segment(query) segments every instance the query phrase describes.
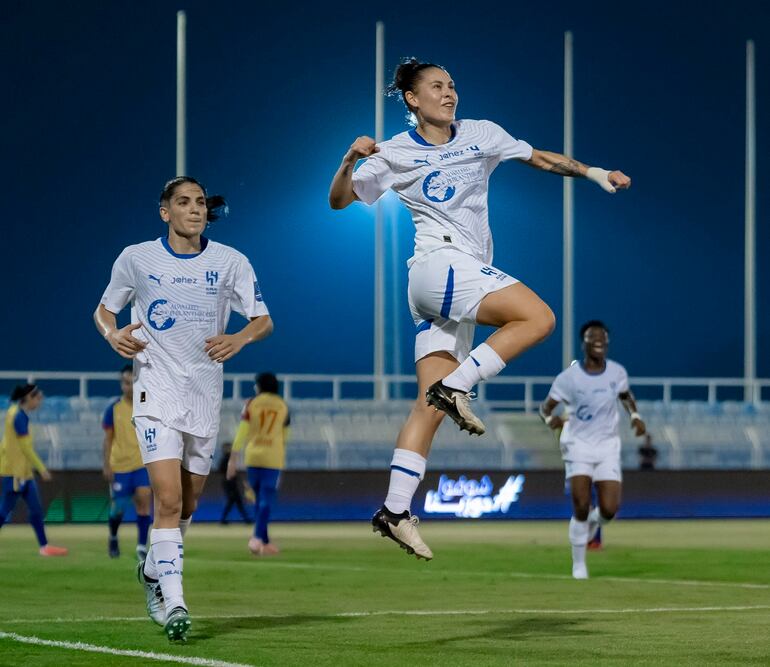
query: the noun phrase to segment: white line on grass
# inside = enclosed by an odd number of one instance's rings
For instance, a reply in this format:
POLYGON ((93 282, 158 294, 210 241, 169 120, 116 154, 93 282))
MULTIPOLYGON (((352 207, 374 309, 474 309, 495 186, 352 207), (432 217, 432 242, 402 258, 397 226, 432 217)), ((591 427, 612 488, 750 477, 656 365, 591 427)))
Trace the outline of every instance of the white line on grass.
POLYGON ((142 658, 153 660, 179 663, 204 667, 254 667, 243 663, 236 663, 193 657, 184 657, 171 654, 165 654, 136 650, 130 650, 118 649, 79 642, 73 642, 48 640, 33 636, 26 636, 0 631, 0 639, 5 639, 26 644, 68 649, 87 652, 142 658))
MULTIPOLYGON (((765 590, 770 588, 770 584, 766 584, 746 582, 725 582, 715 581, 663 579, 605 576, 593 577, 593 581, 609 581, 623 583, 636 583, 704 587, 722 587, 765 590)), ((274 567, 290 569, 302 569, 328 571, 359 572, 370 572, 403 574, 403 570, 376 568, 357 566, 328 565, 312 563, 290 563, 271 560, 259 561, 259 567, 274 567)), ((476 571, 463 570, 459 571, 427 568, 421 571, 426 574, 447 575, 499 576, 514 578, 568 580, 574 579, 571 575, 550 574, 544 573, 476 571)), ((227 561, 215 559, 205 559, 198 558, 195 562, 204 562, 217 564, 253 566, 253 561, 227 561)))
MULTIPOLYGON (((770 610, 770 605, 744 605, 738 606, 651 607, 647 608, 615 608, 555 609, 521 608, 501 609, 419 610, 383 610, 321 614, 313 612, 307 614, 317 618, 348 618, 391 616, 447 616, 508 614, 513 615, 529 614, 558 615, 570 615, 654 613, 669 613, 716 612, 770 610)), ((102 617, 27 619, 17 619, 0 621, 4 624, 40 624, 107 622, 148 622, 147 616, 123 617, 102 617)), ((194 615, 194 619, 203 620, 232 619, 262 619, 288 618, 304 615, 301 613, 286 614, 194 615)))

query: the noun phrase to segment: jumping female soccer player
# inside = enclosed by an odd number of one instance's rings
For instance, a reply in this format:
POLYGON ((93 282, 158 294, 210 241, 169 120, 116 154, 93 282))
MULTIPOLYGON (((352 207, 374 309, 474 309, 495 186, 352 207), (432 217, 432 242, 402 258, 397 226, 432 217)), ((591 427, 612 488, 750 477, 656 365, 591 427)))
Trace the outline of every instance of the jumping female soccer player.
POLYGON ((378 145, 370 137, 359 137, 350 147, 332 181, 329 197, 331 207, 339 210, 358 200, 372 205, 387 189, 394 189, 411 213, 416 227, 414 256, 409 260, 409 301, 416 328, 415 355, 419 397, 398 437, 391 468, 390 486, 384 505, 373 517, 373 528, 420 558, 431 559, 432 553, 419 536, 416 517, 410 516, 411 500, 424 473, 431 442, 444 414, 448 414, 461 428, 480 435, 486 428, 470 409, 470 390, 476 384, 500 373, 506 363, 548 336, 555 326, 554 313, 532 290, 492 265, 492 237, 488 223, 487 194, 489 176, 502 160, 516 159, 534 167, 560 175, 589 178, 609 192, 630 186, 630 179, 620 171, 610 172, 583 164, 561 154, 536 149, 512 136, 495 123, 483 120, 455 120, 458 97, 453 80, 443 67, 410 59, 399 65, 389 92, 400 94, 417 126, 378 145), (471 351, 475 323, 497 327, 497 332, 471 351), (354 172, 358 159, 368 159, 354 172))
POLYGON ((593 320, 583 325, 580 330, 584 359, 574 363, 557 376, 539 413, 551 429, 561 429, 560 442, 566 477, 570 483, 573 506, 573 514, 569 527, 569 538, 572 546, 573 578, 587 580, 586 548, 600 526, 610 521, 618 511, 620 501, 622 476, 620 458, 621 443, 618 431, 619 418, 617 404, 619 399, 630 415, 631 425, 638 437, 645 433, 645 425, 637 411, 635 401, 629 387, 627 372, 624 367, 606 357, 609 340, 609 330, 601 321, 593 320), (567 410, 566 418, 552 414, 558 403, 564 403, 567 410), (598 507, 591 508, 591 483, 597 487, 598 507))
POLYGON ((43 393, 34 383, 15 387, 11 397, 13 402, 6 415, 2 446, 0 450, 0 477, 2 484, 2 503, 0 507, 0 528, 8 520, 19 498, 25 499, 28 509, 28 521, 33 526, 39 545, 39 553, 43 556, 63 556, 68 553, 67 549, 48 544, 44 526, 44 513, 39 498, 33 470, 37 471, 44 481, 51 481, 51 475, 34 450, 28 413, 38 409, 43 401, 43 393))
POLYGON ((209 472, 219 427, 223 384, 222 363, 235 355, 247 344, 267 337, 274 328, 249 260, 237 251, 202 236, 208 221, 218 218, 215 209, 225 203, 221 197, 207 198, 205 188, 192 177, 177 177, 166 184, 160 196, 160 217, 169 227, 165 237, 127 247, 115 261, 110 282, 94 315, 96 326, 115 351, 125 358, 134 359, 133 417, 143 461, 148 470, 154 497, 155 518, 149 555, 137 571, 145 588, 148 612, 153 620, 161 624, 170 640, 185 640, 191 624, 182 589, 183 537, 209 472), (232 308, 251 321, 241 330, 233 335, 224 334, 232 308), (118 329, 115 316, 131 302, 132 323, 118 329))

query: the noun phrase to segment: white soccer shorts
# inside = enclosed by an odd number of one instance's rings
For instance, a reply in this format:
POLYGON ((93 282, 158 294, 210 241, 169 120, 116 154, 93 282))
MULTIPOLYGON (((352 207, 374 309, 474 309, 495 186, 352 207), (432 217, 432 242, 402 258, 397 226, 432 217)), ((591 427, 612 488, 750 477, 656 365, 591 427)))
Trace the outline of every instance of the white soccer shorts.
POLYGON ((591 478, 593 482, 606 481, 613 481, 622 482, 622 471, 619 457, 610 457, 598 462, 565 461, 565 478, 569 479, 576 476, 586 476, 591 478))
POLYGON ((192 473, 202 475, 209 475, 216 443, 216 436, 204 438, 180 431, 167 426, 157 419, 145 416, 137 416, 133 420, 141 452, 142 460, 145 465, 159 460, 178 459, 182 462, 182 467, 192 473))
POLYGON ((472 347, 477 312, 482 299, 488 294, 517 283, 518 280, 491 266, 485 264, 452 246, 447 246, 429 253, 418 259, 410 266, 408 292, 410 309, 416 326, 415 361, 437 351, 448 351, 461 363, 467 358, 472 347))

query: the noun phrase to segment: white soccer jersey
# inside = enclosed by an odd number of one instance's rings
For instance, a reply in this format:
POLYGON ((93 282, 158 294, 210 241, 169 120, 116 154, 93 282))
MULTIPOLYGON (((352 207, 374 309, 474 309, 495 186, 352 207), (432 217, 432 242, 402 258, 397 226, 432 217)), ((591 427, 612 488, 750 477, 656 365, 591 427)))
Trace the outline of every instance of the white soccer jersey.
POLYGON ((488 220, 488 178, 501 161, 517 158, 527 160, 531 158, 533 148, 528 143, 514 138, 494 122, 483 120, 458 120, 453 123, 453 138, 445 145, 430 145, 414 130, 407 131, 379 144, 379 152, 367 159, 353 174, 353 189, 359 200, 372 205, 387 189, 393 189, 410 211, 415 225, 415 253, 410 262, 439 246, 450 243, 487 264, 492 263, 493 245, 488 220))
POLYGON ((218 432, 223 385, 223 366, 209 358, 205 350, 205 339, 225 332, 231 309, 249 318, 268 314, 253 270, 246 256, 227 246, 208 240, 200 254, 181 255, 174 252, 165 238, 126 247, 113 265, 110 282, 100 302, 115 315, 131 302, 131 322, 144 325, 132 333, 134 337, 147 342, 147 347, 136 356, 134 367, 135 378, 133 415, 159 418, 166 426, 200 437, 212 437, 218 432))
POLYGON ((594 462, 619 453, 620 443, 618 431, 618 395, 629 390, 628 375, 623 366, 608 359, 603 373, 591 374, 586 372, 580 362, 575 362, 556 377, 548 396, 565 404, 569 418, 562 431, 560 441, 564 460, 594 462))

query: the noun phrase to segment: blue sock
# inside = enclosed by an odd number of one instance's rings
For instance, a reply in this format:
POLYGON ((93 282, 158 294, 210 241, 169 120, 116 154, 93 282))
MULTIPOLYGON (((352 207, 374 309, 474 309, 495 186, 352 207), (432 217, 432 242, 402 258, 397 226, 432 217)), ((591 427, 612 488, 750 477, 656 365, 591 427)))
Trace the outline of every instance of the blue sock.
POLYGON ((29 518, 29 522, 32 526, 35 532, 40 547, 47 546, 47 540, 44 525, 43 515, 36 513, 30 513, 29 518))
POLYGON ((138 534, 137 543, 140 545, 147 545, 148 532, 153 519, 148 515, 138 515, 136 520, 137 524, 138 534))

